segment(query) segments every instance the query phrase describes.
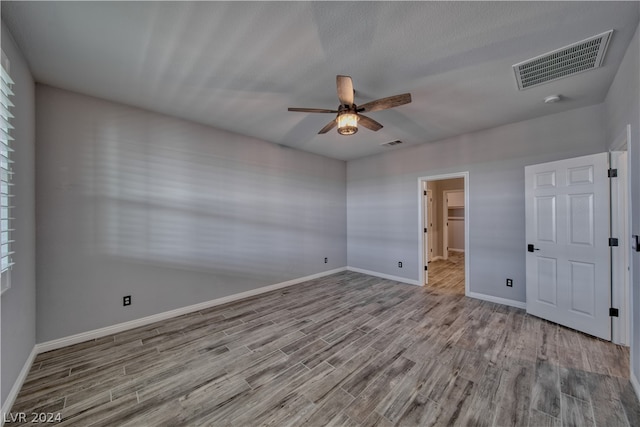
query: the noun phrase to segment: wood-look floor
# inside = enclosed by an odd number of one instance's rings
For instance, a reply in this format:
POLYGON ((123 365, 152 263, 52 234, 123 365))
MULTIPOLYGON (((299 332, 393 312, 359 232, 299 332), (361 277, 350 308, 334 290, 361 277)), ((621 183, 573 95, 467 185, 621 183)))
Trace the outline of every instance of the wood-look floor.
POLYGON ((263 295, 190 314, 126 332, 42 354, 37 357, 12 411, 61 413, 63 420, 58 426, 286 426, 392 426, 466 425, 477 426, 640 426, 640 407, 628 379, 628 350, 525 314, 523 310, 356 273, 344 272, 263 295))
POLYGON ((428 263, 428 282, 427 289, 434 291, 460 295, 465 295, 465 256, 464 252, 449 251, 447 259, 439 259, 428 263))

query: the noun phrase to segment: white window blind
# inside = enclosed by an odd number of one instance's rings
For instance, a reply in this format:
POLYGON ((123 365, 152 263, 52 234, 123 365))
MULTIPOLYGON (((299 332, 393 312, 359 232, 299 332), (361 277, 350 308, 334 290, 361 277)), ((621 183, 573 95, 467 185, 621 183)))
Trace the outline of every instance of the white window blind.
POLYGON ((12 163, 11 133, 13 116, 11 112, 13 105, 10 98, 14 95, 11 89, 14 83, 9 74, 9 63, 3 51, 2 54, 0 72, 0 266, 2 278, 2 291, 6 290, 10 284, 9 277, 10 269, 13 264, 12 230, 12 205, 11 200, 13 196, 12 191, 12 163))

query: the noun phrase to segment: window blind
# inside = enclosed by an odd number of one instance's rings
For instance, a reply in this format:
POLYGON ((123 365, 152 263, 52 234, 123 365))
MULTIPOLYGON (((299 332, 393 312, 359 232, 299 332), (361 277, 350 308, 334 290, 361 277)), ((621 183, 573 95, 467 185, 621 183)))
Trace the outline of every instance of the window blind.
MULTIPOLYGON (((12 232, 13 234, 11 213, 13 207, 11 201, 13 196, 12 191, 12 178, 13 174, 12 165, 12 152, 11 143, 13 140, 11 134, 13 114, 11 112, 11 108, 15 105, 11 102, 11 98, 14 94, 12 90, 13 82, 8 71, 8 62, 3 52, 0 70, 0 267, 2 275, 6 275, 13 264, 12 232)), ((3 277, 2 284, 4 289, 7 282, 3 277)))

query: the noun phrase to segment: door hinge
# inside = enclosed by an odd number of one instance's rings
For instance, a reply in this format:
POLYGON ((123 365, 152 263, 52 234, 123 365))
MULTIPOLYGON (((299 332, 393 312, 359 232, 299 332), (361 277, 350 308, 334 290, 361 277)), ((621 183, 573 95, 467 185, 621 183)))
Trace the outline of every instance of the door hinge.
POLYGON ((427 233, 428 232, 426 226, 424 229, 424 233, 427 233))
POLYGON ((618 238, 609 238, 609 246, 612 247, 617 247, 619 245, 618 242, 618 238))
POLYGON ((608 177, 610 178, 617 177, 618 175, 618 170, 616 169, 610 169, 612 168, 608 169, 608 177))
POLYGON ((427 191, 425 190, 423 194, 424 195, 426 196, 427 195, 427 191))
POLYGON ((619 317, 619 309, 617 308, 610 308, 609 311, 609 316, 612 317, 619 317))
POLYGON ((424 270, 427 271, 428 270, 428 266, 426 264, 424 270))

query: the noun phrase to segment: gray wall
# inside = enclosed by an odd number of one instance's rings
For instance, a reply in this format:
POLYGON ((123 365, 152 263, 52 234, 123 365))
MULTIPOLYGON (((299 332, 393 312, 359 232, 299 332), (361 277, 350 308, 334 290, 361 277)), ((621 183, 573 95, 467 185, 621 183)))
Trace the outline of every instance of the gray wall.
MULTIPOLYGON (((639 26, 628 48, 622 63, 608 93, 605 103, 608 129, 607 142, 611 145, 624 130, 627 124, 631 124, 631 139, 629 143, 631 158, 631 175, 630 179, 632 196, 631 234, 640 234, 640 100, 640 26, 639 26)), ((631 355, 632 369, 638 379, 640 376, 640 254, 635 252, 632 260, 633 264, 632 305, 633 309, 631 355)))
POLYGON ((0 401, 4 404, 8 394, 35 344, 36 307, 35 302, 36 279, 35 274, 35 124, 35 89, 33 80, 25 60, 15 45, 3 22, 2 24, 1 45, 10 62, 10 72, 15 83, 13 90, 15 94, 13 101, 15 105, 13 111, 15 128, 12 132, 14 139, 14 203, 15 207, 13 211, 15 231, 14 235, 15 265, 12 270, 12 287, 1 296, 1 396, 0 401))
POLYGON ((37 84, 37 204, 38 246, 37 341, 46 341, 325 271, 346 266, 346 162, 330 159, 165 116, 37 84), (132 294, 133 306, 122 307, 122 296, 132 294))
POLYGON ((470 291, 523 302, 525 298, 525 239, 524 166, 532 164, 606 151, 604 104, 593 106, 516 123, 470 134, 348 162, 347 169, 348 262, 350 266, 418 281, 419 268, 418 177, 465 171, 469 171, 470 217, 470 247, 466 249, 470 260, 470 291), (504 281, 507 277, 515 279, 513 288, 507 288, 504 281), (397 268, 397 261, 403 261, 404 268, 397 268))

